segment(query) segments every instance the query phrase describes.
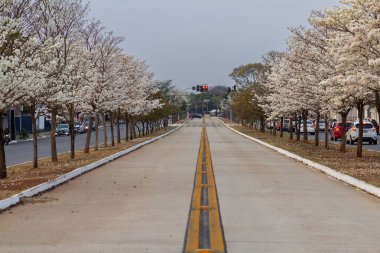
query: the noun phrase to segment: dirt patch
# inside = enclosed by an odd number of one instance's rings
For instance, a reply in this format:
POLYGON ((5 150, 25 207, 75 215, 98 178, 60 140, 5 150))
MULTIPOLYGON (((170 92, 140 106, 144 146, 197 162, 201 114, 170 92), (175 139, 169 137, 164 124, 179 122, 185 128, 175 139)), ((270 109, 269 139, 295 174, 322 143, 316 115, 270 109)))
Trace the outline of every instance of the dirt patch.
POLYGON ((339 153, 339 145, 330 143, 328 149, 324 148, 324 143, 320 143, 320 147, 315 145, 313 140, 307 141, 300 141, 290 140, 288 136, 280 137, 278 132, 277 136, 271 135, 268 131, 265 133, 261 133, 256 130, 237 125, 233 125, 233 128, 243 133, 266 142, 277 147, 287 150, 300 156, 331 168, 337 171, 356 178, 378 187, 380 187, 380 153, 366 150, 363 151, 363 158, 356 158, 356 148, 348 146, 346 153, 339 153))
POLYGON ((167 129, 154 132, 153 134, 142 138, 138 138, 128 142, 119 144, 113 147, 102 147, 97 151, 91 149, 90 154, 84 154, 82 149, 76 152, 76 158, 72 160, 67 152, 58 156, 58 162, 56 163, 51 162, 50 158, 40 159, 39 162, 39 169, 32 169, 32 163, 28 163, 14 166, 8 168, 8 178, 6 179, 0 180, 0 200, 7 198, 22 191, 56 178, 62 175, 84 166, 92 163, 138 144, 170 131, 174 129, 174 127, 168 127, 167 129))

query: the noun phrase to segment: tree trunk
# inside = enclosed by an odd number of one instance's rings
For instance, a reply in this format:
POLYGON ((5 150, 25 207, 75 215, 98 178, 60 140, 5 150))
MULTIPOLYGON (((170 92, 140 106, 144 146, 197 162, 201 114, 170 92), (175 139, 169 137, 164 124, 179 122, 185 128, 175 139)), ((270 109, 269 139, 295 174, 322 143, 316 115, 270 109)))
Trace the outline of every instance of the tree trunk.
POLYGON ((132 133, 135 140, 137 138, 136 129, 135 122, 132 126, 133 126, 132 131, 132 133))
POLYGON ((291 141, 292 140, 294 139, 293 130, 293 119, 294 118, 290 117, 289 122, 289 127, 288 125, 289 129, 289 135, 290 133, 289 137, 291 141))
POLYGON ((328 149, 329 149, 329 129, 330 127, 328 121, 328 117, 326 113, 324 119, 325 117, 325 148, 328 149))
POLYGON ((57 124, 57 117, 58 111, 57 109, 53 109, 52 111, 51 126, 51 130, 50 134, 51 138, 51 158, 52 162, 58 162, 57 148, 56 141, 56 136, 55 136, 57 124))
POLYGON ((342 131, 341 135, 340 150, 341 153, 345 153, 346 151, 346 135, 347 131, 346 126, 348 112, 342 112, 340 114, 342 118, 342 131))
POLYGON ((264 118, 262 115, 260 118, 260 132, 265 133, 265 125, 264 118))
POLYGON ((132 119, 130 118, 129 126, 130 134, 130 140, 133 140, 134 138, 133 132, 134 126, 132 119))
POLYGON ((280 119, 280 137, 283 138, 283 127, 284 119, 282 116, 280 119))
POLYGON ((358 114, 359 118, 359 132, 357 144, 357 157, 360 158, 363 156, 363 147, 362 149, 363 141, 363 129, 364 111, 364 105, 363 101, 361 101, 357 103, 358 114))
POLYGON ((119 108, 118 110, 116 120, 117 120, 116 124, 117 132, 117 143, 120 144, 121 142, 121 137, 120 124, 120 120, 121 112, 119 108))
POLYGON ((135 124, 135 128, 137 128, 138 132, 138 136, 140 139, 141 135, 141 129, 139 125, 138 127, 138 123, 142 124, 140 123, 142 122, 139 122, 135 124))
POLYGON ((277 122, 274 118, 273 123, 273 135, 276 136, 277 136, 277 122))
POLYGON ((303 111, 302 113, 303 133, 303 139, 306 143, 308 140, 308 136, 307 125, 307 121, 308 111, 303 111))
POLYGON ((114 120, 113 114, 111 111, 110 116, 110 123, 111 139, 111 144, 113 148, 115 145, 114 130, 114 125, 113 118, 114 120))
POLYGON ((126 129, 125 131, 126 137, 126 141, 125 139, 126 143, 127 143, 129 139, 129 122, 128 115, 129 114, 125 113, 125 125, 126 129))
POLYGON ((301 121, 301 116, 296 116, 297 120, 296 124, 297 134, 296 132, 297 137, 297 141, 300 141, 300 137, 301 121))
POLYGON ((84 152, 85 154, 89 154, 90 152, 90 144, 92 131, 93 121, 93 117, 91 116, 89 121, 88 130, 86 133, 86 138, 84 152))
POLYGON ((31 107, 32 125, 32 129, 33 147, 33 169, 39 168, 38 167, 38 147, 37 128, 37 124, 36 113, 36 109, 34 105, 32 106, 31 107))
POLYGON ((380 92, 378 91, 376 91, 375 94, 375 106, 377 110, 379 117, 380 120, 380 92))
MULTIPOLYGON (((380 94, 378 90, 376 93, 375 91, 375 106, 377 110, 379 118, 380 120, 380 94)), ((379 134, 378 131, 377 134, 379 134)), ((379 126, 379 121, 378 124, 379 126)), ((377 127, 376 125, 375 127, 377 127)))
POLYGON ((69 107, 69 126, 70 144, 70 159, 75 159, 75 134, 74 123, 75 115, 74 106, 72 103, 69 107))
POLYGON ((145 123, 146 122, 142 121, 142 135, 145 136, 145 123))
POLYGON ((0 179, 4 179, 7 178, 7 174, 6 161, 4 145, 4 135, 3 124, 3 120, 4 112, 0 112, 0 179))
POLYGON ((154 123, 152 122, 150 122, 150 133, 153 134, 154 128, 154 123))
POLYGON ((95 125, 96 123, 95 128, 95 144, 94 148, 96 152, 97 151, 99 150, 99 114, 97 113, 95 113, 95 125))
POLYGON ((319 128, 320 118, 320 114, 318 111, 315 125, 315 146, 319 146, 319 128))
POLYGON ((107 133, 106 118, 106 114, 104 113, 102 113, 103 125, 103 143, 104 147, 107 147, 107 133))

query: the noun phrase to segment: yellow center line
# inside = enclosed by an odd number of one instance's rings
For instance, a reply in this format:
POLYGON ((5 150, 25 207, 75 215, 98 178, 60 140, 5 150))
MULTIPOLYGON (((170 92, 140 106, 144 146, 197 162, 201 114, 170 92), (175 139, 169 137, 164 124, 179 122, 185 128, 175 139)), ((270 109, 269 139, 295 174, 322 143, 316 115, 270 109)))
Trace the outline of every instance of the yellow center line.
POLYGON ((221 221, 215 181, 211 158, 210 147, 208 140, 205 124, 203 119, 203 124, 202 133, 198 157, 196 171, 194 187, 189 218, 184 251, 186 253, 204 253, 208 252, 213 253, 225 253, 225 244, 221 221), (207 244, 210 248, 201 248, 200 240, 203 240, 202 236, 205 236, 205 240, 210 240, 207 244), (202 194, 206 201, 207 205, 202 205, 202 194), (200 217, 202 213, 207 216, 206 221, 200 217), (207 231, 205 235, 204 235, 202 231, 207 231), (207 178, 207 182, 205 184, 205 177, 207 178))

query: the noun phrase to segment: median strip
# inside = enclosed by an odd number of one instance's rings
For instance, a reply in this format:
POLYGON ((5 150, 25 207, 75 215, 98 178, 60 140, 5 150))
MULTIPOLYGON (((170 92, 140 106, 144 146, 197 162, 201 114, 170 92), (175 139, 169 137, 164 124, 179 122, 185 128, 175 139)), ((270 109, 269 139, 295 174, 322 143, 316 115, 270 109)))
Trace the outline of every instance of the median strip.
POLYGON ((212 166, 209 142, 208 141, 206 126, 203 126, 199 153, 197 163, 194 187, 186 235, 183 253, 204 252, 215 252, 222 253, 226 252, 224 236, 222 226, 214 174, 212 166))

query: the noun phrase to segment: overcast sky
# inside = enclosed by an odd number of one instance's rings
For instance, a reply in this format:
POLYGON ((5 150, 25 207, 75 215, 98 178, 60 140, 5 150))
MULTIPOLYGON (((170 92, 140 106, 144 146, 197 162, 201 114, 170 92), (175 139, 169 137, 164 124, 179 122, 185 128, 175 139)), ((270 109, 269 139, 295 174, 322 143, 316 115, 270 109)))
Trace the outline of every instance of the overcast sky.
POLYGON ((337 5, 339 0, 174 0, 90 0, 91 16, 101 20, 109 30, 113 30, 115 34, 125 37, 126 41, 121 45, 127 53, 147 62, 156 79, 161 80, 173 79, 174 83, 184 89, 196 84, 223 85, 227 86, 233 84, 228 75, 234 67, 249 63, 261 61, 262 55, 271 50, 284 50, 286 46, 286 39, 289 35, 287 27, 293 26, 306 25, 308 16, 312 10, 319 10, 337 5))

